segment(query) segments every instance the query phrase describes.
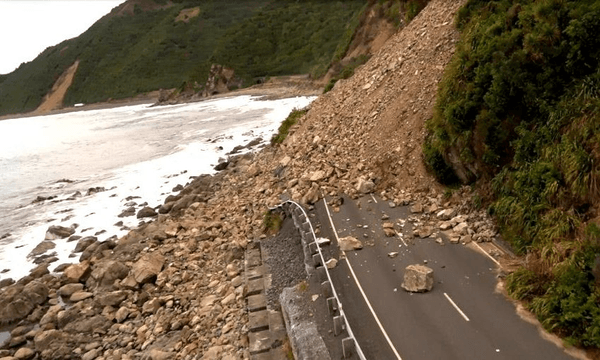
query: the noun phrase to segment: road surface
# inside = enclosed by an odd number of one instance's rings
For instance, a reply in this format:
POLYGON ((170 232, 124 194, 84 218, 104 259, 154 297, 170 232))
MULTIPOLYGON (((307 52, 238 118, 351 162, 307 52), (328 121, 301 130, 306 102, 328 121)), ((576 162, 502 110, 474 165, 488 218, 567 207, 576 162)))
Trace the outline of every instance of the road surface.
MULTIPOLYGON (((320 229, 320 236, 336 239, 331 224, 335 226, 339 237, 352 235, 364 243, 364 249, 345 253, 348 261, 341 261, 331 272, 334 285, 362 351, 369 360, 400 359, 404 360, 475 359, 573 359, 558 345, 542 337, 543 332, 517 315, 515 307, 504 295, 496 291, 498 267, 491 257, 484 254, 474 245, 451 244, 445 239, 445 245, 440 245, 432 238, 408 240, 412 230, 411 221, 405 221, 403 228, 398 225, 411 216, 407 207, 390 208, 388 204, 372 197, 359 200, 362 208, 357 207, 357 202, 346 198, 338 213, 331 212, 322 201, 315 206, 313 220, 320 229), (432 292, 415 294, 406 292, 401 288, 403 269, 409 264, 425 264, 434 270, 435 282, 432 292), (385 237, 382 226, 385 213, 404 236, 385 237), (399 252, 394 259, 387 255, 393 252, 399 252)), ((337 246, 333 245, 324 249, 326 256, 338 257, 337 246)))

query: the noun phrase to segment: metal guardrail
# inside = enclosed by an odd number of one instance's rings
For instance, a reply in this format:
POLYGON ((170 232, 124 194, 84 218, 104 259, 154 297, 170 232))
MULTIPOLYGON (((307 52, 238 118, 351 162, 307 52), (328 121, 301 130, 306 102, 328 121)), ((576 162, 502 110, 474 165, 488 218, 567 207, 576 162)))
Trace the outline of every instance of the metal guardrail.
POLYGON ((339 335, 345 329, 349 337, 342 339, 342 348, 345 359, 355 352, 361 360, 366 360, 361 348, 356 339, 344 312, 342 304, 336 292, 320 246, 319 244, 311 222, 302 206, 291 200, 289 200, 269 209, 274 210, 280 208, 291 215, 294 221, 295 226, 299 229, 302 240, 305 259, 306 270, 309 275, 315 270, 321 277, 321 285, 326 296, 328 306, 330 313, 333 317, 334 329, 334 335, 339 335))

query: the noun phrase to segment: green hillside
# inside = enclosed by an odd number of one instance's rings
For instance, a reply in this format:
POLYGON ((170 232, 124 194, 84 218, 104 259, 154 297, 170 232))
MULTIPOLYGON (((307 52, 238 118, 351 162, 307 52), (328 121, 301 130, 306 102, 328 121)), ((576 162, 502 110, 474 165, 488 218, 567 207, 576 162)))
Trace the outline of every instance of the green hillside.
POLYGON ((435 113, 427 125, 429 134, 424 149, 425 161, 440 180, 447 183, 473 182, 490 205, 488 210, 498 221, 502 234, 519 254, 527 254, 527 265, 507 278, 508 292, 516 298, 524 300, 546 328, 561 335, 575 345, 600 347, 600 236, 598 206, 600 198, 600 46, 600 1, 537 0, 500 0, 492 1, 470 0, 457 15, 457 24, 462 34, 460 43, 440 85, 435 113))
POLYGON ((0 115, 34 110, 59 76, 79 58, 80 66, 65 98, 65 105, 96 102, 133 96, 162 88, 175 88, 185 82, 203 85, 206 81, 211 63, 217 63, 232 67, 243 77, 245 86, 253 85, 256 78, 273 75, 287 75, 312 72, 323 72, 328 66, 352 19, 358 15, 365 4, 364 0, 329 1, 323 0, 195 0, 173 1, 131 0, 116 8, 80 36, 47 49, 33 61, 22 65, 12 73, 0 76, 0 115), (199 14, 182 21, 175 20, 183 9, 199 8, 199 14))

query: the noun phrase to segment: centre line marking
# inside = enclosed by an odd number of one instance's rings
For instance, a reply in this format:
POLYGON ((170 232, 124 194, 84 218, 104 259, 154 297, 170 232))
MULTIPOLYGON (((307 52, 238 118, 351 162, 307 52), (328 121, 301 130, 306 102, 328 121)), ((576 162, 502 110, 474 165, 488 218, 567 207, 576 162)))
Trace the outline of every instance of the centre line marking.
POLYGON ((465 314, 457 305, 448 295, 447 293, 443 293, 446 298, 451 304, 468 323, 470 321, 468 317, 465 314))
POLYGON ((405 246, 409 246, 407 244, 401 235, 395 230, 394 230, 397 236, 398 236, 405 246))
MULTIPOLYGON (((397 358, 397 360, 402 360, 396 349, 392 343, 387 333, 383 327, 370 302, 367 297, 354 272, 354 271, 347 256, 345 258, 349 268, 352 276, 360 291, 367 305, 386 340, 388 344, 397 358)), ((335 226, 332 219, 325 199, 323 201, 334 235, 339 245, 339 240, 335 226)))

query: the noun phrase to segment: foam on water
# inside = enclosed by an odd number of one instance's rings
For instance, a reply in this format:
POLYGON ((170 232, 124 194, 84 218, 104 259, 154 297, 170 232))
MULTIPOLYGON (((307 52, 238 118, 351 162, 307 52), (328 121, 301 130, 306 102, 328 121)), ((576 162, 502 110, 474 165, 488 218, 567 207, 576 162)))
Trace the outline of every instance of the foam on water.
MULTIPOLYGON (((121 236, 128 232, 113 224, 122 221, 125 227, 134 228, 140 221, 134 217, 118 218, 130 196, 139 205, 145 202, 152 207, 160 205, 177 184, 185 185, 191 177, 214 172, 213 166, 234 147, 259 137, 267 141, 292 109, 307 106, 314 98, 302 97, 270 101, 259 101, 256 97, 242 96, 195 103, 153 108, 141 105, 14 120, 0 121, 0 172, 5 171, 0 177, 0 237, 5 233, 12 234, 0 241, 0 271, 7 269, 0 277, 17 279, 27 274, 34 265, 26 258, 32 249, 43 240, 49 225, 78 225, 76 235, 89 236, 105 230, 97 239, 104 240, 112 236, 121 236), (57 196, 53 200, 32 204, 32 200, 39 196, 57 196), (106 191, 84 196, 88 188, 105 187, 106 191), (74 200, 65 200, 78 191, 84 195, 74 200), (68 179, 73 182, 58 182, 62 179, 68 179)), ((56 252, 59 261, 53 263, 50 269, 64 262, 77 262, 79 254, 74 258, 68 258, 76 243, 63 240, 55 240, 56 247, 45 254, 56 252)))

